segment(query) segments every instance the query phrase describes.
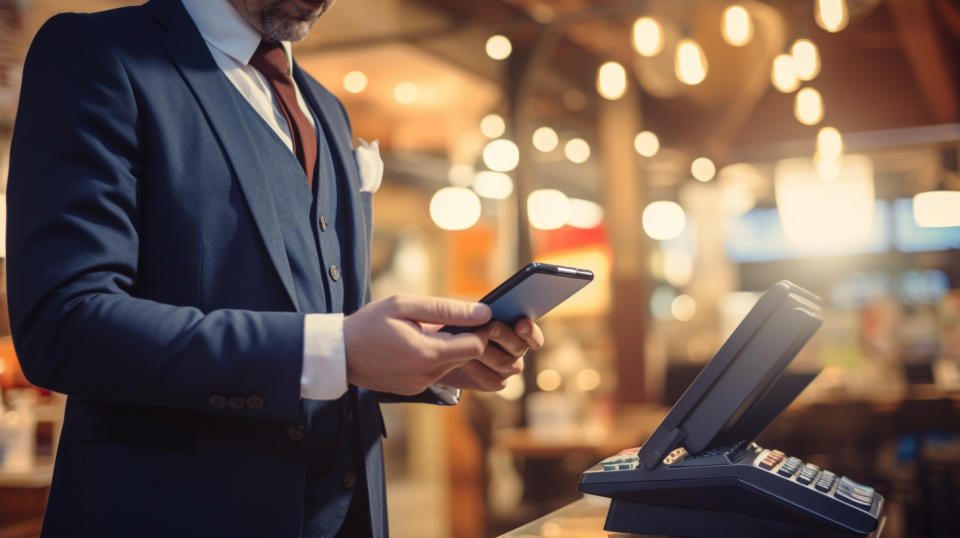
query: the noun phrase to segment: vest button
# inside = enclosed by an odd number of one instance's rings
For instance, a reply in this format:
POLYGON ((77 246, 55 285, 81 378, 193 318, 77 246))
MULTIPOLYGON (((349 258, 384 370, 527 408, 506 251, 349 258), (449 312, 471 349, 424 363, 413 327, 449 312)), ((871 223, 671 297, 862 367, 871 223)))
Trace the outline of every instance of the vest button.
POLYGON ((321 231, 326 231, 327 227, 327 222, 324 216, 320 216, 319 220, 320 226, 321 231))
POLYGON ((265 404, 263 397, 258 395, 253 395, 247 398, 246 403, 247 407, 252 410, 262 410, 265 404))
POLYGON ((342 417, 344 421, 348 422, 353 419, 353 412, 349 403, 345 402, 342 408, 342 417))
POLYGON ((288 429, 287 434, 290 439, 297 441, 303 439, 305 434, 305 430, 303 426, 298 425, 296 426, 292 426, 288 429))
POLYGON ((343 480, 343 486, 347 489, 353 488, 356 484, 357 480, 356 473, 349 471, 344 475, 343 480))
POLYGON ((331 265, 329 269, 329 273, 333 281, 338 281, 341 275, 341 272, 339 268, 335 265, 331 265))

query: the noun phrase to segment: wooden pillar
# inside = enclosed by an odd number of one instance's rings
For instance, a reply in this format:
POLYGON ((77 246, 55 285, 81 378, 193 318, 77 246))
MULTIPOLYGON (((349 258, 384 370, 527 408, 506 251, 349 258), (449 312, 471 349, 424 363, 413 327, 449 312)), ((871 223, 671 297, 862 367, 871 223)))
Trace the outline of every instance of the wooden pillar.
MULTIPOLYGON (((506 94, 509 111, 509 123, 512 127, 512 136, 519 149, 520 161, 514 173, 516 209, 516 256, 517 266, 533 260, 533 247, 526 203, 530 193, 540 187, 533 162, 534 148, 531 140, 537 118, 533 117, 530 103, 537 81, 544 70, 559 38, 558 28, 546 25, 531 41, 518 41, 514 43, 514 50, 507 67, 506 94)), ((526 354, 523 376, 527 389, 522 400, 525 404, 527 394, 536 389, 536 352, 532 351, 526 354)), ((526 406, 522 404, 520 425, 526 426, 526 406)))
POLYGON ((621 405, 646 401, 644 352, 648 309, 648 295, 645 262, 645 240, 641 226, 641 213, 645 204, 641 171, 637 155, 633 147, 633 139, 640 130, 639 88, 631 87, 625 96, 615 101, 601 100, 598 109, 598 138, 601 157, 606 221, 614 259, 612 263, 610 324, 614 343, 617 380, 617 403, 621 405))

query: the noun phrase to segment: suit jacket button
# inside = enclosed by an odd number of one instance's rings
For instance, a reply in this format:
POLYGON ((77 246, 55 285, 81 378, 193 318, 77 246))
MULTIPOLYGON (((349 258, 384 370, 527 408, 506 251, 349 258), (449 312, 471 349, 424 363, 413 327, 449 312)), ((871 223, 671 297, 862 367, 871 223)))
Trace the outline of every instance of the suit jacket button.
POLYGON ((344 403, 342 409, 342 416, 343 420, 348 422, 352 420, 353 416, 352 410, 349 404, 344 403))
POLYGON ((287 434, 290 439, 297 441, 303 439, 305 434, 305 430, 303 426, 298 425, 296 426, 292 426, 288 429, 287 434))
POLYGON ((331 277, 334 281, 338 281, 341 275, 341 272, 339 268, 335 265, 331 265, 329 271, 331 277))
POLYGON ((210 396, 208 402, 211 407, 217 409, 223 409, 227 404, 227 400, 224 395, 218 394, 210 396))
POLYGON ((321 231, 326 231, 328 225, 326 220, 324 216, 320 216, 319 222, 321 231))
POLYGON ((243 397, 239 396, 231 396, 227 401, 228 406, 232 409, 236 409, 237 410, 245 408, 245 402, 243 397))
POLYGON ((353 488, 356 484, 357 478, 355 472, 349 471, 344 475, 343 480, 343 486, 347 489, 353 488))
POLYGON ((258 395, 253 395, 247 398, 246 403, 247 408, 254 410, 259 410, 263 409, 265 403, 263 397, 258 395))

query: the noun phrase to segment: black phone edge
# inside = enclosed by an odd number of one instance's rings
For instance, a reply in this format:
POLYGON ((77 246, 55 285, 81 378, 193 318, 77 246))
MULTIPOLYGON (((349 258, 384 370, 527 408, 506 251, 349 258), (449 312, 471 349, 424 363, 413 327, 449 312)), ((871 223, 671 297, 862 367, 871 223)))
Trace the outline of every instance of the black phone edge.
POLYGON ((502 296, 531 275, 539 273, 542 274, 549 274, 590 281, 594 278, 593 272, 589 270, 550 264, 539 262, 532 262, 527 264, 485 296, 478 301, 489 305, 502 296))

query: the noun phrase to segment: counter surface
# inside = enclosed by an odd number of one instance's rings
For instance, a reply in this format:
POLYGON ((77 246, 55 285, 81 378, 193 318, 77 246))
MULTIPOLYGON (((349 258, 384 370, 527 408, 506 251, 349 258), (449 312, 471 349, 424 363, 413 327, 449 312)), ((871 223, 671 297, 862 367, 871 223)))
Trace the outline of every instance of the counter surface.
MULTIPOLYGON (((650 538, 663 535, 650 535, 628 534, 604 531, 603 527, 609 505, 611 499, 590 495, 585 495, 578 500, 555 511, 502 535, 501 538, 536 538, 540 537, 567 538, 650 538)), ((882 516, 877 529, 866 538, 880 538, 886 522, 886 517, 882 516)))

